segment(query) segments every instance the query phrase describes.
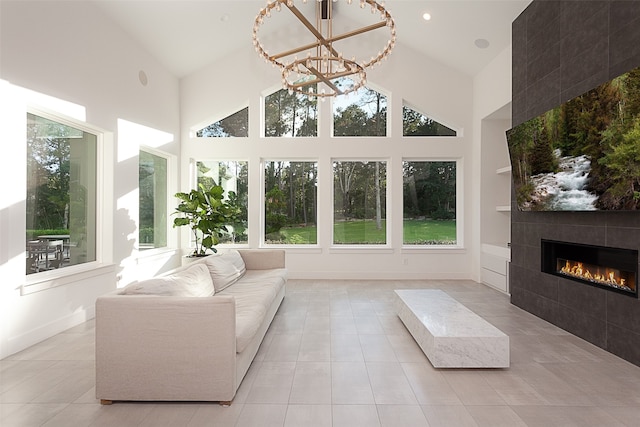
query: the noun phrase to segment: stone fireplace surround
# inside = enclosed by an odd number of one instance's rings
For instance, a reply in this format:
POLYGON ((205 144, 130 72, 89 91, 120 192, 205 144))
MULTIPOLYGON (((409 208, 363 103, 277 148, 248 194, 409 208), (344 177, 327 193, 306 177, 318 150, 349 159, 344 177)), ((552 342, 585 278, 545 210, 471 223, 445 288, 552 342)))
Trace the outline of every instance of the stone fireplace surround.
MULTIPOLYGON (((640 2, 619 0, 585 1, 559 0, 534 0, 514 22, 512 28, 513 39, 512 126, 517 125, 635 67, 640 66, 640 2)), ((640 300, 601 288, 589 286, 576 286, 573 280, 541 272, 541 240, 557 240, 573 243, 638 250, 640 246, 640 212, 518 212, 512 192, 510 288, 512 303, 640 367, 640 300)))

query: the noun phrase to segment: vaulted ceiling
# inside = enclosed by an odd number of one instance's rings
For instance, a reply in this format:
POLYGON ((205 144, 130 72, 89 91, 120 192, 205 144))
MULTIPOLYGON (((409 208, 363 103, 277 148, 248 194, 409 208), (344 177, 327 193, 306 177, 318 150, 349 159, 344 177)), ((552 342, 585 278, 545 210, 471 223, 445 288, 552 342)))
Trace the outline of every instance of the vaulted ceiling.
MULTIPOLYGON (((91 0, 98 4, 109 16, 174 74, 180 78, 188 75, 238 49, 253 49, 251 34, 256 15, 265 4, 266 0, 91 0)), ((471 76, 476 74, 511 43, 511 23, 527 7, 531 0, 444 0, 428 1, 406 0, 387 0, 385 6, 391 13, 396 23, 398 44, 405 44, 433 59, 471 76), (426 11, 432 16, 428 22, 422 18, 426 11)), ((346 0, 337 0, 336 13, 347 10, 346 0)), ((298 36, 289 30, 286 36, 294 39, 298 36)), ((300 34, 308 31, 300 25, 300 34)), ((295 0, 297 5, 303 0, 295 0)))

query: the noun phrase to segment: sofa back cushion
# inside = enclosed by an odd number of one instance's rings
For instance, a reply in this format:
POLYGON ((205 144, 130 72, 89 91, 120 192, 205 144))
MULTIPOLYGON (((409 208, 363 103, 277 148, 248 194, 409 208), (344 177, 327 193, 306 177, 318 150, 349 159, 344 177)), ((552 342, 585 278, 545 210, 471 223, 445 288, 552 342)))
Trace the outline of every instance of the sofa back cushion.
POLYGON ((238 281, 246 272, 246 268, 243 260, 240 254, 237 250, 231 250, 220 255, 206 257, 203 263, 208 269, 216 291, 219 292, 238 281))
POLYGON ((202 263, 196 263, 179 270, 170 275, 153 278, 130 284, 123 289, 121 294, 128 295, 155 295, 166 296, 199 297, 210 296, 214 295, 215 291, 214 285, 208 267, 202 263))

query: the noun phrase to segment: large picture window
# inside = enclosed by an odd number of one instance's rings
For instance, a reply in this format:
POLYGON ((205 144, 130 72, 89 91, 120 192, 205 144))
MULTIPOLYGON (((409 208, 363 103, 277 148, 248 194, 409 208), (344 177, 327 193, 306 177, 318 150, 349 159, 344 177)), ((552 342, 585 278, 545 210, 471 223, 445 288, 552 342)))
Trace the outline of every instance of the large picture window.
POLYGON ((266 161, 265 166, 265 243, 274 244, 317 244, 317 163, 312 161, 266 161))
POLYGON ((34 114, 27 113, 27 160, 26 228, 26 274, 30 274, 96 261, 97 157, 98 136, 74 126, 34 114))
POLYGON ((244 161, 230 161, 200 160, 196 162, 197 177, 196 188, 201 184, 208 189, 215 185, 219 185, 223 187, 225 200, 229 199, 230 192, 235 193, 236 200, 234 201, 240 209, 240 214, 236 222, 232 224, 227 224, 228 233, 221 237, 220 244, 244 244, 248 243, 247 227, 248 227, 248 162, 244 161))
POLYGON ((333 161, 334 183, 334 221, 333 244, 363 245, 386 244, 387 240, 386 231, 386 161, 333 161))
POLYGON ((165 247, 167 246, 167 159, 149 152, 141 150, 139 154, 139 249, 142 250, 165 247))
POLYGON ((403 161, 403 244, 408 245, 453 245, 457 243, 456 224, 456 161, 403 161))

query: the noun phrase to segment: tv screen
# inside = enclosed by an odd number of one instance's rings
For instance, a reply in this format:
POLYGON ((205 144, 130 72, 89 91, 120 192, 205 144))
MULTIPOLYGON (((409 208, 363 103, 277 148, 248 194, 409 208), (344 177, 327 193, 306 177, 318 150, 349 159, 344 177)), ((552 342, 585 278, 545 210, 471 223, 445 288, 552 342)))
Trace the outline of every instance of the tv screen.
POLYGON ((512 176, 519 210, 542 211, 636 210, 640 208, 640 66, 599 86, 539 116, 522 123, 507 131, 507 140, 512 168, 512 176))

